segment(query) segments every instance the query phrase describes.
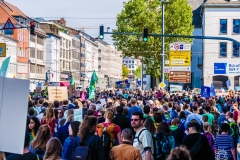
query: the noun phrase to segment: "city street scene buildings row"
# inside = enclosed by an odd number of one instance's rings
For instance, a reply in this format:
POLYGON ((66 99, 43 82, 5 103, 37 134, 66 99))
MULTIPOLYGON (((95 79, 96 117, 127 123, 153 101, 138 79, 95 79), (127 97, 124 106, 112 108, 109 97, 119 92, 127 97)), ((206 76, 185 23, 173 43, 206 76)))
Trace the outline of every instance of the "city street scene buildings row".
MULTIPOLYGON (((0 21, 2 28, 9 18, 15 27, 25 27, 27 28, 14 29, 14 35, 5 35, 3 29, 0 33, 0 43, 6 43, 6 57, 11 56, 9 67, 6 77, 11 78, 26 79, 30 79, 30 91, 34 91, 39 86, 43 86, 47 83, 55 82, 59 82, 61 86, 70 86, 69 77, 74 77, 74 88, 80 87, 85 88, 89 87, 89 83, 93 72, 95 70, 99 78, 97 86, 104 89, 113 87, 114 83, 122 79, 122 57, 121 52, 117 51, 113 46, 104 41, 102 41, 83 32, 67 26, 67 22, 62 18, 59 20, 47 20, 43 18, 35 18, 33 19, 24 14, 19 8, 5 1, 0 1, 0 12, 1 16, 0 21), (30 34, 30 31, 28 27, 31 21, 34 21, 35 25, 35 35, 30 34)), ((1 64, 5 58, 0 58, 0 66, 1 64)))

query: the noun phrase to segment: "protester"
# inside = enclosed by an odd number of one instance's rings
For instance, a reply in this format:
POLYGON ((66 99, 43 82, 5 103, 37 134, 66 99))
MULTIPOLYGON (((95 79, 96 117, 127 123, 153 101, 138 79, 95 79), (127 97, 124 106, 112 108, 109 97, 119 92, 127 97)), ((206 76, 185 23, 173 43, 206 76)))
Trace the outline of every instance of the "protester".
POLYGON ((60 141, 58 140, 60 139, 54 138, 53 138, 49 140, 46 145, 46 153, 44 157, 44 160, 62 160, 61 156, 62 150, 62 146, 60 141))
POLYGON ((46 116, 44 116, 41 120, 41 125, 48 124, 50 127, 51 134, 53 134, 55 131, 55 126, 56 122, 54 110, 52 107, 49 107, 46 111, 46 116))
POLYGON ((30 122, 28 126, 27 130, 30 134, 30 142, 35 138, 37 133, 40 126, 40 123, 37 117, 30 117, 30 122))
POLYGON ((138 111, 138 112, 142 112, 141 107, 140 109, 137 105, 136 107, 137 102, 135 98, 133 98, 130 100, 131 106, 128 110, 128 114, 127 118, 130 120, 132 116, 132 113, 138 111))
POLYGON ((122 130, 126 128, 130 128, 130 122, 126 116, 124 115, 123 114, 123 107, 121 106, 117 106, 116 108, 117 114, 115 114, 115 115, 112 122, 120 127, 121 129, 122 130))
POLYGON ((110 152, 110 160, 128 160, 126 159, 133 160, 142 160, 141 154, 139 150, 136 148, 132 146, 133 134, 131 129, 125 128, 126 129, 122 130, 121 135, 122 144, 119 145, 112 148, 112 150, 110 152))
POLYGON ((72 113, 71 115, 69 115, 64 125, 59 128, 57 132, 57 136, 61 142, 62 144, 63 145, 66 139, 69 135, 69 131, 68 129, 71 122, 74 121, 74 117, 72 113))
POLYGON ((184 146, 179 146, 181 147, 176 147, 176 148, 172 150, 168 158, 166 159, 169 160, 192 160, 190 156, 190 154, 186 147, 184 146))

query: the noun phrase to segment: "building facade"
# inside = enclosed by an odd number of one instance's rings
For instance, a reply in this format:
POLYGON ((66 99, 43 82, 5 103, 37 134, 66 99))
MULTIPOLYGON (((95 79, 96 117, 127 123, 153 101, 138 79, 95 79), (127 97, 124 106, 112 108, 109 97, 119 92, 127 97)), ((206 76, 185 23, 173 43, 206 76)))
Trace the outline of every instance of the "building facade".
POLYGON ((122 63, 127 67, 128 67, 129 70, 131 75, 133 75, 135 70, 141 65, 141 63, 139 59, 136 59, 132 57, 125 56, 124 58, 123 56, 123 60, 122 63))

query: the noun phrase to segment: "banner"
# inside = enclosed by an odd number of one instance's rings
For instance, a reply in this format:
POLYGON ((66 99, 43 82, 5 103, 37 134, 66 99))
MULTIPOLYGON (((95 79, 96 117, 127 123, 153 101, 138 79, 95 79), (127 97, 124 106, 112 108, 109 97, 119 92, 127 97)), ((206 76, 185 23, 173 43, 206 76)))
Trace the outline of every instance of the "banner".
POLYGON ((210 87, 204 86, 202 86, 201 91, 201 97, 209 98, 210 96, 210 87))
POLYGON ((10 57, 7 57, 3 62, 1 66, 0 73, 0 77, 6 77, 7 71, 10 61, 10 57))

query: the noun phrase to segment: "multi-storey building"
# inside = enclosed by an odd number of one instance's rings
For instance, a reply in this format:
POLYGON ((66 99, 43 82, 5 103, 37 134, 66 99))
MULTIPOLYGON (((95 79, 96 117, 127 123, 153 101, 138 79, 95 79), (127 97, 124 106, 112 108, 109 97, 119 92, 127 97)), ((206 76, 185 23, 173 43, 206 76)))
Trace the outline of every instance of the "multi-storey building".
POLYGON ((36 18, 35 20, 39 22, 39 27, 47 34, 46 39, 46 53, 45 51, 46 57, 46 70, 45 77, 48 82, 60 82, 60 40, 59 31, 57 27, 55 26, 53 22, 45 20, 46 19, 40 18, 36 18))
POLYGON ((141 64, 140 60, 138 59, 132 58, 134 57, 129 57, 125 56, 124 58, 123 56, 123 60, 122 63, 126 66, 127 66, 129 70, 131 75, 135 73, 134 72, 141 64))
POLYGON ((40 27, 39 29, 39 24, 36 20, 35 22, 35 35, 30 35, 29 50, 29 72, 30 86, 30 90, 33 91, 34 91, 39 84, 40 83, 41 85, 44 84, 46 77, 46 52, 47 54, 46 45, 46 34, 40 27))
POLYGON ((72 52, 71 50, 72 55, 71 53, 72 59, 72 68, 71 73, 75 80, 75 84, 76 86, 80 86, 80 54, 81 56, 80 51, 80 39, 78 37, 74 36, 72 36, 72 52))
MULTIPOLYGON (((231 41, 221 40, 215 40, 203 39, 202 44, 194 44, 197 48, 202 48, 202 53, 203 62, 202 66, 203 74, 203 85, 210 86, 211 82, 217 88, 227 88, 226 82, 230 79, 232 89, 236 87, 240 86, 240 80, 239 82, 240 74, 240 68, 239 57, 240 59, 239 50, 239 46, 231 41)), ((203 36, 226 37, 234 39, 240 41, 239 33, 240 35, 240 18, 239 14, 240 10, 240 2, 236 0, 231 0, 227 1, 223 0, 208 0, 198 7, 200 7, 199 22, 200 20, 202 24, 201 30, 203 36)))

